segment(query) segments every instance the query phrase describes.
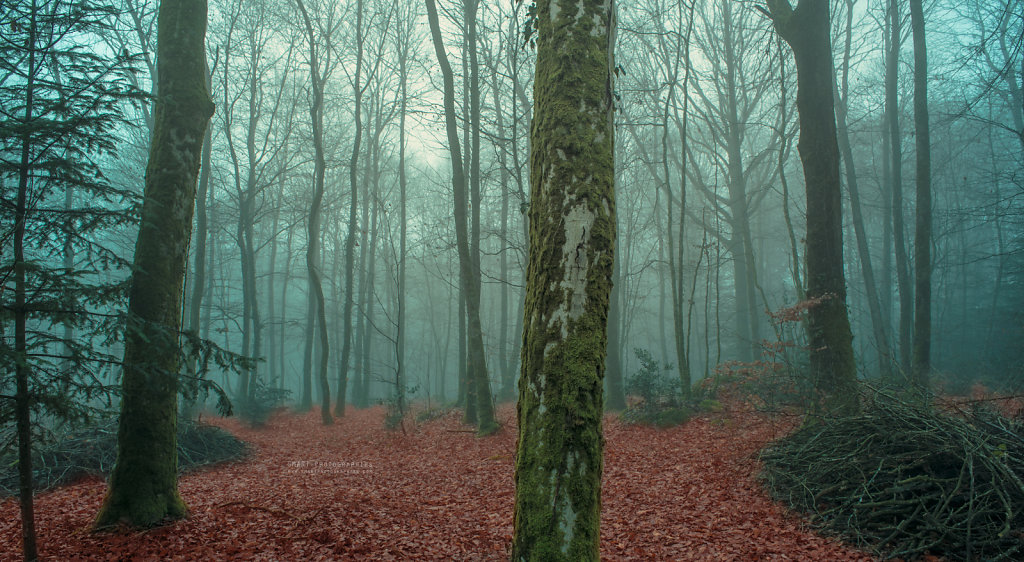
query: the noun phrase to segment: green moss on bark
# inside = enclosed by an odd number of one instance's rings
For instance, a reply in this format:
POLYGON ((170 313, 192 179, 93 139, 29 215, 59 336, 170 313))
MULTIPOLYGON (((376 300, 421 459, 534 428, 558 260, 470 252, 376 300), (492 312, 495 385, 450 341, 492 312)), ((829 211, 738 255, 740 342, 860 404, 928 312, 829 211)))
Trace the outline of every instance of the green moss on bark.
POLYGON ((603 387, 607 341, 606 334, 615 240, 611 59, 613 21, 610 2, 587 1, 579 2, 537 2, 538 39, 531 163, 530 247, 518 411, 519 435, 516 464, 515 532, 511 554, 514 560, 598 560, 603 435, 602 431, 603 387))
POLYGON ((214 107, 207 91, 205 65, 206 0, 182 0, 160 4, 158 31, 159 93, 156 102, 154 128, 145 181, 145 193, 134 263, 126 333, 118 454, 107 495, 95 522, 97 528, 121 523, 146 528, 168 519, 183 518, 188 512, 177 490, 177 452, 176 447, 177 385, 180 357, 178 338, 181 325, 181 300, 203 136, 214 107))

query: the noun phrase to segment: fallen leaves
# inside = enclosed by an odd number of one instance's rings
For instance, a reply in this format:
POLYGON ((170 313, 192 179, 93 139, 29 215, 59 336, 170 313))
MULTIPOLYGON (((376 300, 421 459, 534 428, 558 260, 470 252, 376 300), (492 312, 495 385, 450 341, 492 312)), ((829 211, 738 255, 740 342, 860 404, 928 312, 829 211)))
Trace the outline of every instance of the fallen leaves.
MULTIPOLYGON (((351 410, 331 427, 320 426, 318 413, 277 416, 263 429, 250 429, 231 419, 216 422, 254 446, 249 460, 185 475, 179 487, 191 511, 191 518, 148 531, 88 532, 105 490, 104 482, 93 478, 37 496, 36 509, 41 555, 52 560, 470 560, 506 560, 512 535, 514 411, 507 406, 498 413, 506 429, 484 440, 464 431, 455 412, 403 434, 383 430, 384 409, 351 410)), ((602 559, 610 560, 873 560, 870 556, 810 532, 800 520, 769 500, 755 482, 757 449, 787 429, 746 410, 695 418, 683 426, 666 430, 624 425, 609 416, 605 424, 606 445, 602 524, 602 559)), ((0 554, 20 552, 20 528, 16 499, 0 501, 0 554)))

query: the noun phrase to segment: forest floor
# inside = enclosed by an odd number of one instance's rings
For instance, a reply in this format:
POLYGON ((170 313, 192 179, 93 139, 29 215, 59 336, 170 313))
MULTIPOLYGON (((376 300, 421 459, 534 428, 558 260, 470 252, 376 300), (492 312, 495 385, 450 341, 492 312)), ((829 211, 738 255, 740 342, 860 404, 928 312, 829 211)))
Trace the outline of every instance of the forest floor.
MULTIPOLYGON (((384 430, 384 407, 349 411, 329 428, 319 424, 319 413, 275 415, 264 428, 252 429, 235 419, 209 419, 252 445, 249 459, 185 474, 180 481, 180 491, 192 513, 188 519, 146 531, 89 531, 106 488, 102 479, 93 478, 38 495, 35 504, 40 553, 45 560, 507 560, 512 531, 515 412, 509 405, 498 409, 503 429, 493 437, 477 438, 455 412, 422 424, 405 421, 405 432, 384 430)), ((666 430, 622 424, 616 417, 606 417, 601 556, 603 560, 798 560, 815 561, 874 560, 873 556, 816 534, 798 517, 772 501, 756 482, 758 449, 791 429, 796 420, 774 419, 736 407, 694 418, 684 425, 666 430)), ((0 500, 0 560, 16 559, 21 547, 17 499, 0 500)))

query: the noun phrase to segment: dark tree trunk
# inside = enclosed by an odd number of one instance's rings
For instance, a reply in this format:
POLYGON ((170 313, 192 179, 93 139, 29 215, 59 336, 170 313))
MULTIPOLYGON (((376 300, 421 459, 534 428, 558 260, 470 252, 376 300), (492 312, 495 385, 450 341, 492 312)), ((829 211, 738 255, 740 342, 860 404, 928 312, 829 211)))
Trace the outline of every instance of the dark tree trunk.
MULTIPOLYGON (((349 170, 350 195, 348 224, 345 245, 345 298, 342 314, 342 322, 345 332, 339 365, 339 377, 335 410, 336 415, 340 416, 344 415, 347 400, 346 395, 348 383, 348 367, 351 355, 354 329, 352 320, 354 283, 355 275, 354 269, 358 206, 358 162, 362 133, 362 92, 361 80, 363 49, 362 22, 363 14, 362 0, 358 0, 356 8, 356 64, 354 85, 355 105, 354 109, 355 123, 355 130, 349 170)), ((366 390, 359 384, 359 392, 354 393, 360 405, 366 405, 362 395, 366 390)))
MULTIPOLYGON (((15 206, 13 250, 14 288, 14 336, 15 368, 15 412, 18 446, 19 500, 22 530, 23 558, 27 561, 34 561, 38 559, 36 534, 34 522, 31 409, 31 396, 29 386, 31 371, 27 357, 28 349, 27 332, 28 328, 27 291, 25 242, 30 176, 32 135, 27 128, 22 136, 17 196, 15 206)), ((35 103, 35 79, 38 64, 43 61, 37 61, 38 8, 33 4, 29 25, 27 78, 25 93, 25 121, 30 122, 34 119, 35 103)))
POLYGON ((890 0, 889 5, 890 30, 891 34, 886 64, 885 109, 889 134, 892 226, 898 294, 899 319, 898 323, 899 367, 906 373, 911 365, 911 354, 913 302, 905 233, 903 203, 901 134, 899 120, 898 89, 898 68, 901 39, 900 15, 897 0, 890 0))
POLYGON ((159 92, 155 106, 155 123, 145 181, 145 194, 135 256, 128 311, 117 460, 111 476, 109 489, 95 521, 98 528, 122 522, 142 528, 187 515, 187 509, 177 490, 176 408, 178 374, 181 354, 177 336, 181 328, 181 300, 203 138, 214 107, 207 90, 204 40, 206 28, 207 0, 184 0, 160 3, 158 37, 159 92))
POLYGON ((930 384, 931 304, 931 248, 932 216, 929 120, 927 90, 927 61, 924 14, 921 0, 910 0, 911 23, 914 51, 914 105, 916 152, 916 209, 914 259, 915 286, 914 295, 914 324, 912 366, 912 381, 918 388, 927 389, 930 384))
POLYGON ((826 412, 840 414, 857 412, 856 369, 852 345, 852 335, 846 307, 846 286, 843 268, 842 204, 833 92, 833 75, 829 15, 829 0, 800 0, 796 8, 792 8, 788 0, 767 0, 777 33, 792 47, 796 62, 798 83, 797 100, 800 128, 799 151, 806 182, 807 219, 806 250, 807 297, 818 302, 808 311, 808 328, 810 340, 810 358, 813 381, 826 412))
POLYGON ((478 262, 472 258, 470 250, 470 236, 467 213, 467 184, 459 147, 454 106, 454 78, 442 42, 436 8, 434 0, 426 0, 427 10, 435 52, 444 78, 444 101, 448 142, 453 164, 453 182, 456 234, 460 266, 460 280, 465 299, 468 319, 468 340, 469 362, 468 375, 476 384, 467 384, 475 391, 479 433, 483 435, 491 434, 498 429, 491 398, 484 351, 480 315, 480 284, 474 281, 479 279, 478 262))
MULTIPOLYGON (((321 215, 326 167, 323 128, 324 98, 324 76, 319 67, 316 36, 310 18, 302 0, 296 0, 304 23, 309 43, 309 62, 312 87, 312 98, 310 108, 315 156, 313 192, 308 219, 306 261, 310 295, 310 314, 315 316, 316 337, 318 345, 317 377, 320 383, 321 413, 322 424, 329 425, 333 423, 330 405, 331 399, 328 380, 329 348, 325 301, 320 276, 321 215)), ((303 400, 304 406, 307 396, 304 384, 303 400)), ((311 331, 306 337, 311 341, 314 335, 311 331)), ((307 381, 312 373, 306 373, 307 381)))
POLYGON ((836 96, 837 136, 846 173, 846 183, 850 199, 851 216, 862 273, 880 371, 879 375, 885 380, 890 380, 892 376, 892 357, 886 323, 883 317, 864 221, 857 174, 847 123, 847 112, 849 92, 848 83, 849 66, 852 43, 853 0, 846 0, 847 7, 846 22, 846 29, 841 78, 838 83, 836 96))

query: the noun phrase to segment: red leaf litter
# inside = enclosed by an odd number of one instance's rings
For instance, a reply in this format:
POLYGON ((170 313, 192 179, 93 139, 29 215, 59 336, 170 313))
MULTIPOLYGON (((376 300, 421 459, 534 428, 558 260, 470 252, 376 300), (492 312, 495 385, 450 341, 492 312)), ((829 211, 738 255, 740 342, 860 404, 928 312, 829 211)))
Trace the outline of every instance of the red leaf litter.
MULTIPOLYGON (((40 555, 47 560, 502 560, 508 557, 512 531, 515 412, 509 405, 498 410, 504 429, 493 437, 477 438, 455 412, 418 426, 406 421, 407 433, 385 431, 383 407, 349 411, 331 427, 319 425, 319 413, 277 415, 262 429, 249 429, 233 418, 214 421, 253 445, 250 459, 184 475, 179 488, 191 511, 190 518, 145 531, 121 530, 96 533, 89 530, 105 491, 105 482, 95 478, 38 495, 35 506, 40 555)), ((601 557, 605 560, 746 560, 869 561, 871 556, 811 532, 802 520, 771 501, 755 482, 757 449, 792 426, 740 409, 695 418, 683 426, 665 430, 625 425, 612 416, 606 418, 601 557)), ((17 499, 7 498, 0 501, 0 560, 20 558, 20 523, 17 499)))

